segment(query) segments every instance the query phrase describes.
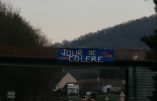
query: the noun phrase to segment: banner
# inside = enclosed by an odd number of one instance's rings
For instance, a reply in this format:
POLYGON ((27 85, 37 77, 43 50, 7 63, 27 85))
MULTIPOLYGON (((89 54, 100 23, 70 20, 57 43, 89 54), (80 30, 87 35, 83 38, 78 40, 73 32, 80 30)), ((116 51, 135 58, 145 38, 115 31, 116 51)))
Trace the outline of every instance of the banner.
POLYGON ((83 63, 81 62, 85 63, 83 62, 87 63, 91 63, 95 62, 98 63, 109 62, 113 62, 114 60, 114 50, 110 49, 93 48, 92 48, 61 48, 57 49, 57 61, 60 62, 65 62, 63 63, 70 62, 78 62, 83 63))

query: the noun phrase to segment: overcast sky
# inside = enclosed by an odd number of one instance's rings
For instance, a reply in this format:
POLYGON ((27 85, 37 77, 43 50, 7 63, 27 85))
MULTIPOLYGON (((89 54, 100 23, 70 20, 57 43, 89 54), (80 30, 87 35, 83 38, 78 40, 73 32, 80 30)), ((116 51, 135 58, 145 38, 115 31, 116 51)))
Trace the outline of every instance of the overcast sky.
POLYGON ((153 0, 101 0, 7 0, 12 3, 13 7, 16 8, 20 9, 20 14, 35 27, 37 28, 41 28, 42 32, 46 35, 51 42, 60 42, 65 39, 67 40, 71 40, 78 37, 78 36, 86 34, 90 32, 94 32, 105 28, 114 26, 114 25, 129 21, 130 20, 140 18, 145 16, 149 16, 155 13, 154 11, 154 7, 153 0))

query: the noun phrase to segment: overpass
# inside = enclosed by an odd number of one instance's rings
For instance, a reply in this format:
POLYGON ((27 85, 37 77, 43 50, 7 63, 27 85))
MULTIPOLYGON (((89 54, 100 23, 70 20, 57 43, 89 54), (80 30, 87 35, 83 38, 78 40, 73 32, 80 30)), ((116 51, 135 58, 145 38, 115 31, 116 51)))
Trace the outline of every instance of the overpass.
MULTIPOLYGON (((34 64, 39 62, 44 64, 45 62, 45 65, 49 63, 50 64, 58 63, 57 62, 57 48, 53 48, 47 47, 46 48, 42 47, 7 47, 1 47, 0 50, 0 55, 1 63, 4 62, 17 62, 17 64, 21 62, 25 63, 29 62, 28 63, 34 64)), ((114 54, 114 58, 112 62, 68 62, 71 64, 97 64, 110 65, 108 64, 115 65, 113 64, 117 65, 119 64, 128 65, 126 64, 132 65, 136 64, 141 65, 147 66, 145 65, 151 66, 155 63, 154 62, 153 60, 150 60, 150 54, 149 56, 150 51, 148 50, 142 50, 124 49, 112 49, 114 54)), ((92 48, 91 49, 92 51, 92 48)))
MULTIPOLYGON (((155 65, 155 63, 153 60, 149 60, 149 50, 142 50, 122 49, 97 49, 99 48, 91 49, 93 48, 88 49, 84 49, 76 48, 78 49, 67 48, 59 48, 61 49, 54 48, 46 47, 48 48, 39 47, 33 48, 35 47, 1 47, 0 50, 0 67, 1 71, 7 70, 5 72, 12 70, 23 70, 30 69, 34 68, 38 70, 39 69, 42 71, 49 70, 47 71, 52 71, 58 69, 58 70, 67 68, 72 69, 107 69, 107 70, 111 68, 113 69, 117 69, 120 71, 125 71, 126 73, 126 100, 129 101, 148 101, 148 96, 150 96, 153 89, 152 87, 153 81, 152 79, 153 73, 150 69, 151 67, 155 65), (69 58, 59 55, 60 50, 63 52, 65 49, 67 50, 71 50, 75 52, 79 50, 83 50, 76 55, 83 54, 84 50, 85 50, 85 54, 92 50, 98 51, 98 55, 97 53, 96 56, 101 56, 102 54, 99 55, 99 51, 107 53, 107 60, 106 62, 106 58, 101 61, 95 61, 97 60, 89 61, 91 59, 87 58, 85 62, 77 61, 69 61, 70 58, 69 58), (66 62, 59 60, 61 59, 66 59, 66 62)), ((6 88, 5 88, 6 83, 5 82, 2 86, 3 87, 4 87, 0 92, 1 100, 9 100, 7 99, 6 98, 6 94, 7 90, 11 90, 6 88)), ((1 82, 3 82, 5 78, 3 78, 3 73, 1 72, 0 79, 1 82)), ((22 98, 20 98, 16 101, 25 100, 22 98)), ((13 85, 11 88, 15 88, 13 85)), ((99 60, 101 59, 96 59, 99 60)))

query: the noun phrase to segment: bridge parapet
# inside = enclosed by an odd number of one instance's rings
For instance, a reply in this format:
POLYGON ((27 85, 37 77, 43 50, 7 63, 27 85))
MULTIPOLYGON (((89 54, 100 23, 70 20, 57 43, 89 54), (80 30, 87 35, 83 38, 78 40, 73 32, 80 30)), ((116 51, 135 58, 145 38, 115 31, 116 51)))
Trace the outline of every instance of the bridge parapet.
POLYGON ((48 47, 0 47, 0 57, 15 57, 30 58, 46 58, 55 59, 55 57, 56 49, 48 47))
POLYGON ((126 49, 115 49, 115 59, 118 60, 134 61, 143 61, 147 60, 147 55, 149 52, 149 50, 140 50, 126 49))
MULTIPOLYGON (((45 59, 43 58, 50 59, 56 59, 57 49, 58 48, 44 47, 0 47, 0 57, 14 57, 31 58, 41 58, 45 59)), ((115 61, 120 61, 124 60, 129 61, 144 61, 148 60, 146 59, 147 53, 150 51, 148 50, 141 50, 125 49, 114 49, 115 59, 115 61)))

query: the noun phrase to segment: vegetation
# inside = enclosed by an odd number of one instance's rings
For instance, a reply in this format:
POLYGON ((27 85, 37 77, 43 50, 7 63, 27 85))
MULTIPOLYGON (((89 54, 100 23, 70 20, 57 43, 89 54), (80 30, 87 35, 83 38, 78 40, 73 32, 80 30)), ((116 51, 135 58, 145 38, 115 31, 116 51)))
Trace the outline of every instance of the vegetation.
MULTIPOLYGON (((147 44, 151 51, 151 53, 153 57, 151 57, 152 59, 156 61, 157 64, 157 26, 155 30, 154 29, 154 34, 152 35, 146 36, 141 39, 147 44)), ((154 87, 155 91, 154 89, 152 96, 148 97, 150 98, 150 101, 157 101, 157 75, 156 75, 153 77, 154 81, 154 87)), ((155 6, 156 4, 155 8, 156 14, 157 12, 157 0, 154 0, 155 6)), ((157 71, 157 65, 153 67, 153 71, 157 71)), ((157 15, 155 18, 157 19, 157 15)))
MULTIPOLYGON (((28 68, 16 67, 12 68, 5 66, 1 66, 0 69, 0 100, 4 100, 4 101, 8 100, 6 95, 8 91, 12 91, 12 90, 16 92, 16 101, 23 101, 36 100, 39 95, 42 99, 42 97, 49 96, 51 91, 50 88, 56 83, 52 82, 52 81, 56 79, 55 75, 58 74, 59 68, 58 70, 48 71, 49 70, 42 71, 41 68, 28 68)), ((9 4, 5 3, 1 0, 0 1, 0 46, 24 46, 43 47, 48 45, 48 41, 46 37, 42 35, 40 29, 36 29, 32 26, 20 15, 18 10, 16 10, 9 4)))
POLYGON ((18 10, 16 10, 9 4, 4 3, 0 0, 0 45, 3 46, 44 46, 48 44, 48 41, 46 37, 42 35, 40 29, 36 29, 34 28, 20 15, 18 10))

